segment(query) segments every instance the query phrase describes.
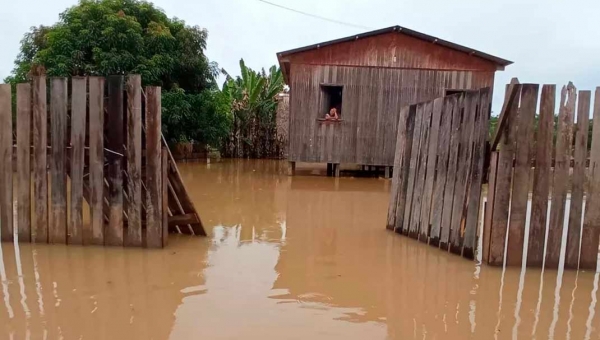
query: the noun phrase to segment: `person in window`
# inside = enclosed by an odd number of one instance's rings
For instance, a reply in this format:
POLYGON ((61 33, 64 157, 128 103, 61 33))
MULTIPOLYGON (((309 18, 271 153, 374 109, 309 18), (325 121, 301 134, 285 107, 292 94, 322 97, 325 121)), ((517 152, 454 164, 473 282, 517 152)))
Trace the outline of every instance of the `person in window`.
POLYGON ((326 120, 339 120, 339 117, 338 112, 336 107, 332 107, 329 112, 325 117, 326 120))

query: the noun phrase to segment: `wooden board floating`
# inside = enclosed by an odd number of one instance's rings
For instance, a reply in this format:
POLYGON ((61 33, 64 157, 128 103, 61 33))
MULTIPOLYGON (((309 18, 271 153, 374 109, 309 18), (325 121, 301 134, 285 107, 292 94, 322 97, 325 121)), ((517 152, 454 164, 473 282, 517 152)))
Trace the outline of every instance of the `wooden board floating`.
POLYGON ((46 76, 34 76, 31 83, 18 84, 16 88, 16 112, 12 111, 11 99, 13 95, 10 85, 0 85, 0 155, 3 161, 0 166, 0 237, 9 243, 16 234, 20 242, 53 243, 84 245, 101 245, 163 248, 167 245, 169 230, 192 235, 206 235, 200 218, 187 192, 174 160, 161 133, 160 87, 149 88, 144 94, 140 75, 109 77, 106 95, 103 77, 73 77, 68 90, 69 79, 63 78, 50 78, 50 92, 46 88, 46 76), (83 224, 83 200, 90 206, 90 223, 83 224), (67 196, 67 182, 71 190, 67 196), (142 164, 144 154, 146 165, 142 164))

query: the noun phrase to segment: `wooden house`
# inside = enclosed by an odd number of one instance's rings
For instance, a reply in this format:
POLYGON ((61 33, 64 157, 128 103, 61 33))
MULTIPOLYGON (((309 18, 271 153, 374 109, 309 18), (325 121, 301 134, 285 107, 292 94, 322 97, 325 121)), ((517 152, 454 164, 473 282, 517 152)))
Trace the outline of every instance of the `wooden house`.
POLYGON ((398 116, 401 106, 426 101, 462 90, 493 87, 495 73, 513 62, 399 26, 387 28, 278 53, 278 59, 286 82, 290 87, 289 154, 290 168, 293 173, 296 162, 328 163, 330 169, 339 174, 339 163, 385 167, 388 171, 394 162, 398 116), (335 121, 324 120, 332 107, 339 112, 339 119, 335 121))

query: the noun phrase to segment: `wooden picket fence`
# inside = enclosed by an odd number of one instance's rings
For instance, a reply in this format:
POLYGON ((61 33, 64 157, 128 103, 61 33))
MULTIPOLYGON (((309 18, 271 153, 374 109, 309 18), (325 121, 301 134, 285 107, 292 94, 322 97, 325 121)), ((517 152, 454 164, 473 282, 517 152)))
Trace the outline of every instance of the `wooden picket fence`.
POLYGON ((387 228, 435 246, 473 259, 476 247, 478 219, 481 200, 481 186, 484 176, 485 156, 491 100, 491 88, 485 88, 478 91, 469 91, 406 107, 401 110, 399 124, 391 192, 391 198, 388 213, 387 228))
POLYGON ((120 76, 96 77, 51 78, 48 92, 46 76, 34 76, 31 83, 16 84, 16 125, 14 129, 10 85, 0 85, 0 234, 2 241, 12 241, 16 233, 19 242, 54 243, 90 245, 165 247, 169 230, 190 234, 205 235, 200 219, 186 191, 174 161, 161 133, 161 87, 147 87, 142 91, 140 75, 120 76), (89 207, 89 221, 84 221, 84 199, 89 207))
POLYGON ((591 147, 588 151, 588 137, 590 121, 591 91, 577 91, 572 84, 562 87, 558 119, 555 125, 556 85, 542 85, 541 98, 538 106, 539 85, 513 82, 508 88, 496 135, 491 142, 491 163, 487 205, 483 235, 483 261, 493 265, 521 265, 525 259, 527 266, 557 268, 561 260, 561 247, 565 247, 564 264, 566 268, 596 269, 597 265, 600 230, 600 121, 600 88, 596 89, 593 110, 593 127, 591 147), (540 116, 536 127, 535 116, 538 111, 540 116), (525 237, 527 233, 529 242, 525 243, 525 237))

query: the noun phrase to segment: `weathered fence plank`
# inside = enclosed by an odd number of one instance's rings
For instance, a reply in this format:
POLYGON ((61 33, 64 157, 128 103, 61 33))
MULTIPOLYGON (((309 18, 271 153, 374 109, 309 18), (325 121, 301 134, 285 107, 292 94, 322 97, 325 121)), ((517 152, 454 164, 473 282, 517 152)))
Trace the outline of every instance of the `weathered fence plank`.
MULTIPOLYGON (((504 251, 507 232, 507 228, 509 211, 509 204, 512 185, 511 179, 513 168, 513 163, 515 150, 514 141, 516 136, 518 105, 518 100, 514 100, 508 108, 506 112, 506 123, 507 127, 500 132, 500 138, 497 170, 495 178, 495 193, 493 208, 491 218, 491 233, 488 263, 494 265, 501 265, 504 260, 504 251)), ((516 90, 520 95, 521 89, 521 84, 516 84, 516 90)))
POLYGON ((50 199, 51 222, 49 230, 49 243, 67 243, 67 213, 66 170, 66 149, 67 127, 67 103, 68 99, 67 78, 53 78, 51 81, 51 143, 52 149, 50 167, 50 176, 51 180, 50 184, 51 200, 50 199))
POLYGON ((128 223, 126 245, 131 246, 142 246, 142 233, 141 206, 142 194, 141 181, 142 177, 141 173, 142 163, 142 145, 141 88, 141 75, 132 75, 128 77, 127 88, 127 158, 128 188, 129 205, 128 208, 128 223))
POLYGON ((521 265, 522 261, 524 244, 525 228, 529 190, 530 176, 531 145, 534 135, 534 127, 539 85, 535 84, 523 84, 521 92, 521 103, 518 115, 517 121, 513 123, 513 127, 518 129, 515 141, 516 142, 515 161, 512 189, 507 251, 507 264, 511 266, 516 266, 521 265))
POLYGON ((407 171, 409 172, 408 177, 406 199, 406 203, 404 209, 404 216, 401 220, 402 224, 397 225, 396 231, 404 234, 408 234, 411 214, 412 209, 413 195, 419 165, 418 160, 420 149, 420 141, 422 132, 423 118, 423 106, 416 106, 416 114, 411 153, 410 165, 407 171))
POLYGON ((589 191, 586 197, 586 207, 582 232, 581 251, 579 265, 579 269, 597 269, 598 250, 600 239, 600 209, 597 208, 600 201, 600 87, 595 89, 593 116, 593 123, 592 146, 591 150, 588 174, 589 182, 589 191))
POLYGON ((458 95, 444 97, 442 120, 440 127, 440 133, 438 139, 438 147, 437 178, 435 182, 435 187, 433 193, 432 203, 433 209, 431 221, 430 244, 436 247, 439 246, 442 216, 444 203, 444 191, 446 183, 451 133, 452 131, 452 122, 453 112, 457 104, 458 95))
POLYGON ((465 215, 466 211, 468 182, 470 177, 470 172, 473 144, 473 139, 475 119, 475 115, 479 101, 479 92, 471 91, 464 94, 464 99, 460 107, 462 111, 462 122, 460 130, 460 137, 457 168, 454 191, 454 196, 452 208, 451 227, 449 249, 452 253, 461 254, 462 250, 463 231, 465 224, 465 215))
POLYGON ((168 152, 166 147, 163 147, 161 151, 161 187, 162 185, 161 191, 162 199, 161 197, 162 208, 161 206, 162 220, 162 247, 166 247, 168 242, 169 225, 168 221, 169 217, 168 210, 168 195, 169 191, 168 186, 168 152))
POLYGON ((17 208, 18 236, 19 242, 31 242, 31 170, 30 168, 31 150, 31 86, 27 83, 23 83, 16 86, 17 96, 17 113, 16 117, 17 149, 17 177, 18 181, 17 192, 17 208))
POLYGON ((452 215, 453 211, 454 191, 458 165, 458 158, 459 144, 461 139, 462 111, 464 96, 460 96, 457 101, 453 111, 452 124, 452 130, 450 140, 449 158, 444 193, 441 224, 441 235, 439 245, 441 249, 448 250, 450 239, 452 215))
POLYGON ((46 80, 46 76, 37 76, 33 78, 33 93, 32 97, 33 103, 33 158, 34 162, 33 167, 34 195, 32 201, 34 205, 34 222, 32 225, 32 241, 38 243, 48 243, 48 184, 47 161, 47 123, 48 119, 47 114, 47 103, 46 80))
POLYGON ((404 145, 404 155, 399 168, 395 168, 394 174, 399 173, 398 186, 398 193, 397 208, 395 214, 394 231, 401 232, 403 223, 405 209, 405 205, 407 201, 407 195, 409 171, 412 154, 413 137, 415 133, 416 111, 416 106, 408 106, 407 117, 403 120, 405 123, 405 133, 403 134, 406 139, 406 143, 404 145))
POLYGON ((473 135, 474 139, 470 174, 470 181, 468 190, 467 207, 465 227, 465 233, 463 245, 463 256, 469 258, 473 259, 475 255, 477 236, 477 231, 479 223, 479 216, 481 197, 481 188, 483 183, 486 146, 488 131, 488 117, 490 116, 491 100, 491 91, 488 87, 479 91, 480 100, 475 121, 478 124, 474 126, 473 135))
POLYGON ((500 142, 502 137, 502 133, 508 123, 509 118, 507 114, 508 110, 514 105, 514 102, 517 102, 517 107, 518 105, 520 91, 519 82, 518 78, 512 78, 510 83, 506 87, 506 91, 505 100, 499 116, 498 124, 494 135, 491 139, 491 150, 495 150, 500 142))
POLYGON ((415 187, 413 191, 413 202, 409 231, 409 236, 413 238, 418 238, 422 199, 426 173, 427 169, 428 149, 432 111, 432 102, 423 103, 423 121, 420 141, 418 162, 419 162, 418 170, 415 182, 415 187))
POLYGON ((591 93, 591 91, 579 91, 577 111, 577 121, 574 136, 575 149, 574 150, 574 164, 572 174, 572 182, 567 242, 566 244, 565 267, 567 268, 576 269, 578 266, 580 250, 581 227, 583 210, 584 186, 586 175, 587 146, 591 93))
POLYGON ((89 172, 90 200, 89 204, 90 208, 91 223, 83 229, 83 240, 84 244, 89 244, 104 245, 104 215, 103 211, 104 199, 104 133, 103 129, 104 123, 104 78, 98 77, 89 77, 89 172))
POLYGON ((411 106, 405 106, 400 111, 397 134, 397 138, 394 162, 394 172, 392 178, 391 192, 389 209, 386 229, 394 230, 396 224, 397 208, 404 208, 404 203, 406 199, 406 192, 407 174, 406 170, 410 161, 410 153, 412 145, 412 136, 414 125, 414 118, 415 120, 414 109, 410 115, 411 110, 411 106))
POLYGON ((68 228, 68 244, 83 244, 83 182, 84 160, 84 147, 86 131, 87 83, 87 78, 83 77, 72 77, 71 105, 71 164, 70 171, 71 185, 70 208, 70 214, 68 228))
POLYGON ((543 263, 547 216, 549 199, 551 171, 551 161, 554 147, 553 146, 554 116, 556 89, 556 85, 543 85, 542 90, 539 114, 538 129, 536 136, 535 166, 533 184, 531 216, 530 222, 527 263, 528 266, 533 266, 540 267, 543 263))
POLYGON ((2 241, 8 242, 12 242, 14 237, 13 224, 13 167, 12 169, 13 151, 12 128, 11 88, 10 84, 0 84, 0 155, 4 161, 0 163, 0 237, 2 241))
POLYGON ((574 118, 574 111, 576 99, 576 91, 573 85, 569 83, 569 87, 563 87, 561 94, 561 103, 558 121, 558 130, 556 140, 555 163, 551 209, 550 223, 548 236, 545 267, 550 268, 557 268, 559 264, 561 246, 565 211, 565 205, 568 188, 568 183, 567 179, 569 175, 571 147, 572 143, 572 129, 574 118))
POLYGON ((161 170, 161 100, 161 89, 158 87, 146 87, 146 175, 147 201, 146 208, 147 212, 146 225, 146 246, 150 248, 158 248, 162 247, 162 215, 161 170))
POLYGON ((443 111, 444 97, 433 100, 433 110, 429 137, 428 148, 426 151, 428 155, 422 201, 421 206, 422 206, 420 222, 420 232, 419 239, 423 242, 428 242, 429 230, 430 223, 432 198, 436 167, 439 134, 441 118, 443 111))
POLYGON ((123 246, 123 177, 122 173, 123 161, 123 157, 118 154, 123 155, 124 132, 123 102, 124 76, 110 76, 108 79, 108 119, 110 123, 108 130, 108 148, 114 152, 119 154, 109 153, 109 162, 108 174, 109 190, 109 202, 110 206, 109 223, 105 233, 105 244, 113 246, 123 246))

